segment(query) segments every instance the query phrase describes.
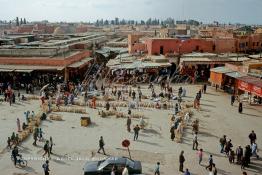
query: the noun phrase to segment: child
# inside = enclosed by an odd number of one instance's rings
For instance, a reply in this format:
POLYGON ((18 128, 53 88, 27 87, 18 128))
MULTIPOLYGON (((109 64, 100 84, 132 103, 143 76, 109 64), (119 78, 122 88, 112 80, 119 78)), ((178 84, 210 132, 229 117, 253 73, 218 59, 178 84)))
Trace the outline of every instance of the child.
POLYGON ((199 160, 199 164, 200 166, 202 161, 203 155, 203 149, 200 149, 197 153, 199 160))

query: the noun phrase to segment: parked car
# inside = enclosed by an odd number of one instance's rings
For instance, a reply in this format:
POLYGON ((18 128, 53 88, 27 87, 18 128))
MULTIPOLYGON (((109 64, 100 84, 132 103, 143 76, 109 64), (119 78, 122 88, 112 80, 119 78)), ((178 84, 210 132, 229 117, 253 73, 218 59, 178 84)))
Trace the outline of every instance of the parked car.
POLYGON ((103 160, 97 161, 90 161, 85 164, 83 169, 84 171, 84 175, 110 175, 110 174, 113 167, 114 165, 116 170, 116 175, 121 175, 124 168, 127 166, 128 170, 130 175, 140 174, 142 173, 142 169, 141 162, 139 161, 132 160, 128 158, 124 157, 110 157, 108 158, 103 160))

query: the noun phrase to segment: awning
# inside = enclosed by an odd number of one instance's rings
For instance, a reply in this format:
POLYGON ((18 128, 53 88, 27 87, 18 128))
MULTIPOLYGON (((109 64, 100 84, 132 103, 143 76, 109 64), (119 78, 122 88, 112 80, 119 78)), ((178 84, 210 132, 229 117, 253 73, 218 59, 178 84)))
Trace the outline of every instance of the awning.
POLYGON ((79 68, 84 66, 89 62, 95 58, 88 57, 86 58, 85 58, 68 66, 70 68, 79 68))
POLYGON ((223 74, 227 73, 234 72, 234 71, 224 66, 222 67, 218 67, 210 69, 211 72, 219 73, 223 74))
POLYGON ((238 80, 238 89, 248 92, 249 92, 258 96, 262 97, 262 80, 260 79, 248 76, 244 76, 244 77, 237 78, 238 80))
POLYGON ((0 69, 0 72, 13 72, 15 70, 11 69, 0 69))
POLYGON ((14 72, 19 72, 26 73, 30 73, 34 70, 14 70, 14 72))
POLYGON ((230 77, 235 78, 243 77, 245 75, 243 75, 238 72, 228 72, 230 73, 226 73, 225 75, 230 77))
POLYGON ((50 71, 48 70, 56 71, 60 71, 64 69, 64 67, 62 66, 49 66, 33 65, 12 65, 8 64, 10 65, 0 65, 0 70, 9 70, 4 72, 10 72, 14 71, 19 72, 17 71, 23 72, 21 71, 26 72, 24 71, 28 72, 32 70, 32 71, 37 70, 43 70, 50 71))

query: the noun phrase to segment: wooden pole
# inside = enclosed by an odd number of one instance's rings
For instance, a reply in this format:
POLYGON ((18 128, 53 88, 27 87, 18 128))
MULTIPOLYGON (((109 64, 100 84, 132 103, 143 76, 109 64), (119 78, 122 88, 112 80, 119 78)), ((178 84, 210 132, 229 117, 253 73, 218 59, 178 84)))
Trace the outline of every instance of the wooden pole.
POLYGON ((131 156, 130 152, 129 147, 127 147, 130 159, 132 159, 131 156))

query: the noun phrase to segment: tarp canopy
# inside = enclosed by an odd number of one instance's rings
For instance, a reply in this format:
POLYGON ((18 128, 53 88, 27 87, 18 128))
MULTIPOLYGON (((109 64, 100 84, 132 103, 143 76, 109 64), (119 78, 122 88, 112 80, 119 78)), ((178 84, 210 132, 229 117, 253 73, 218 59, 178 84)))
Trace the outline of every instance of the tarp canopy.
POLYGON ((262 89, 262 80, 258 78, 256 78, 249 76, 245 76, 241 77, 237 78, 237 79, 250 84, 254 85, 258 87, 261 87, 262 89))
POLYGON ((248 92, 249 92, 258 96, 262 97, 262 80, 260 79, 248 76, 246 76, 237 78, 238 80, 238 89, 248 92))
POLYGON ((227 73, 234 72, 234 71, 224 66, 222 67, 218 67, 210 69, 211 72, 220 73, 222 74, 227 73))
POLYGON ((13 72, 15 70, 13 69, 4 69, 0 68, 0 72, 13 72))
POLYGON ((17 69, 19 70, 13 70, 16 72, 29 73, 30 73, 34 70, 23 70, 17 69))
POLYGON ((243 75, 238 72, 230 72, 228 73, 224 74, 230 77, 235 78, 243 77, 245 75, 243 75))

